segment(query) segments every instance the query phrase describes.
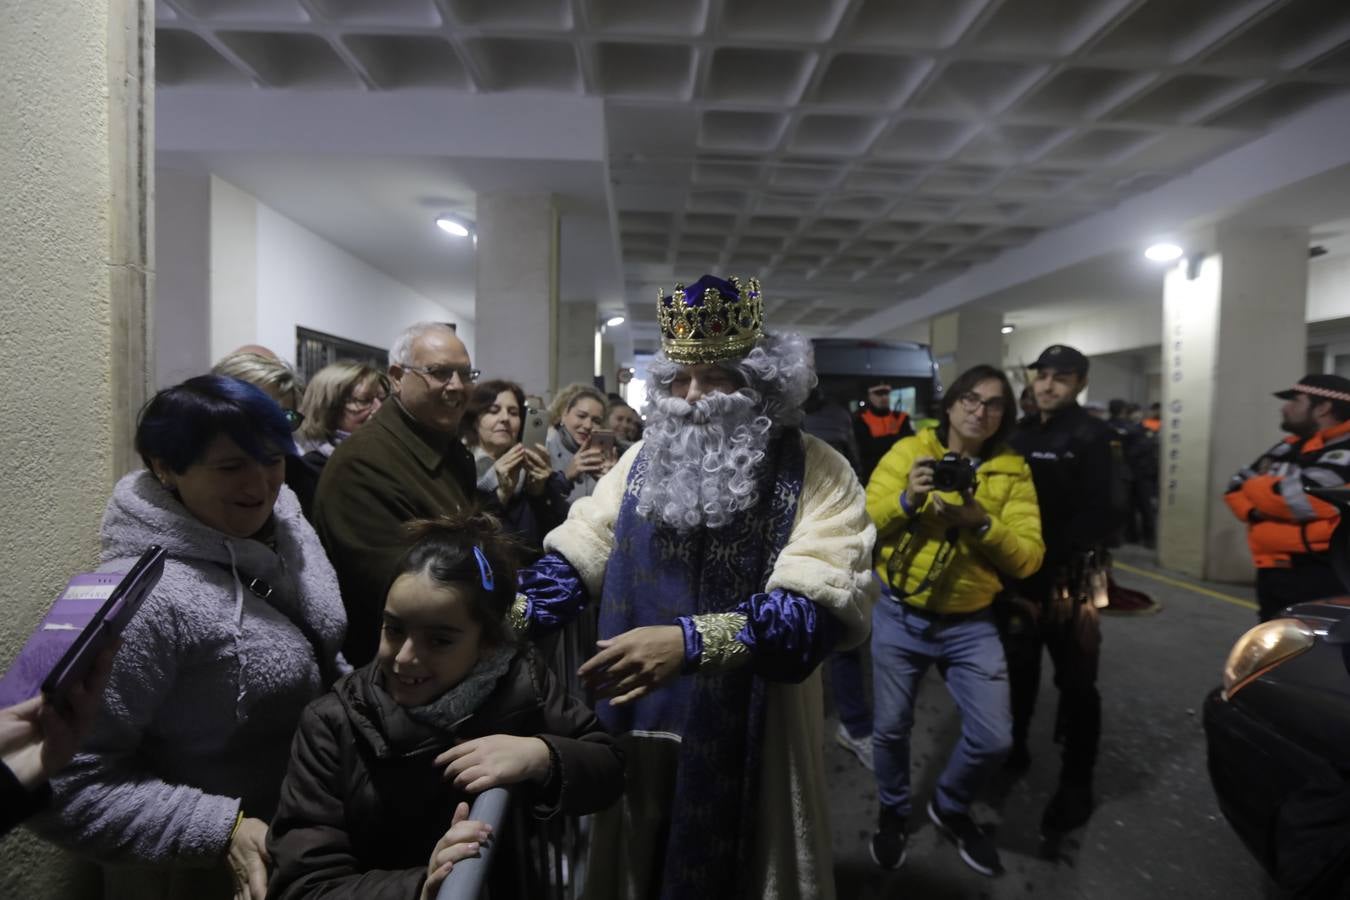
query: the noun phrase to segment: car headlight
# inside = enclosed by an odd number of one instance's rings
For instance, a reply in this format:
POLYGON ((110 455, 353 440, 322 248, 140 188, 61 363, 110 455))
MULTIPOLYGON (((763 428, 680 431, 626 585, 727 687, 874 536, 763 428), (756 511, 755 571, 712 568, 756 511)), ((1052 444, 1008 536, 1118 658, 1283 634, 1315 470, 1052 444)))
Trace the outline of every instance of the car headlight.
POLYGON ((1223 670, 1224 698, 1229 699, 1244 686, 1280 664, 1304 652, 1313 646, 1315 639, 1312 629, 1297 619, 1279 618, 1261 624, 1247 631, 1235 644, 1229 654, 1223 670))

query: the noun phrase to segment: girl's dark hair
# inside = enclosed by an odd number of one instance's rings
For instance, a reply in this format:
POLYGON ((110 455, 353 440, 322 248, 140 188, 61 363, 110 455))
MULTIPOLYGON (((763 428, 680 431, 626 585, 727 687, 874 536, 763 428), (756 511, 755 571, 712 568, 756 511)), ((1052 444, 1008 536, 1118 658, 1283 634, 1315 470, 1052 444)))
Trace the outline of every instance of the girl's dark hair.
POLYGON ((986 440, 981 452, 986 458, 1005 443, 1016 422, 1018 410, 1016 396, 1009 380, 1002 370, 986 364, 979 364, 965 371, 949 387, 943 398, 943 407, 938 426, 937 435, 943 445, 947 447, 951 407, 964 395, 972 391, 979 383, 989 380, 996 380, 1001 384, 1004 407, 998 430, 986 440))
POLYGON ((507 380, 494 379, 476 384, 471 394, 461 421, 460 430, 461 439, 471 446, 478 444, 477 428, 479 419, 496 401, 500 394, 508 391, 512 393, 520 407, 521 415, 521 427, 516 436, 517 443, 522 439, 526 404, 523 388, 518 384, 507 380))
POLYGON ((152 460, 159 460, 175 473, 181 473, 201 458, 207 446, 219 435, 227 435, 248 455, 261 462, 278 452, 294 455, 296 451, 289 421, 280 406, 260 388, 238 379, 220 375, 201 375, 158 392, 139 413, 134 445, 148 469, 152 467, 152 460))
POLYGON ((405 524, 404 531, 411 543, 395 567, 385 592, 404 574, 425 574, 437 585, 470 588, 472 618, 482 627, 482 637, 491 644, 512 644, 515 638, 506 624, 506 617, 516 597, 518 564, 523 554, 523 547, 504 532, 500 522, 493 516, 476 511, 431 519, 413 520, 405 524), (484 574, 474 551, 476 547, 487 561, 492 585, 491 591, 484 588, 484 574))

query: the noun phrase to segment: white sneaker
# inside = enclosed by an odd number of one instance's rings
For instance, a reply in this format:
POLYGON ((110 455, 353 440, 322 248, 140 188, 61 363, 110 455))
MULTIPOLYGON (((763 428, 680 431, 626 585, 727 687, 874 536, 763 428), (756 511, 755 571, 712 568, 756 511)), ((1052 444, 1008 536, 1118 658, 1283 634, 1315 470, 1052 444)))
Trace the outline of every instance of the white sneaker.
POLYGON ((871 735, 860 738, 855 738, 850 735, 842 722, 836 730, 835 738, 837 743, 852 753, 868 771, 873 771, 873 749, 871 735))

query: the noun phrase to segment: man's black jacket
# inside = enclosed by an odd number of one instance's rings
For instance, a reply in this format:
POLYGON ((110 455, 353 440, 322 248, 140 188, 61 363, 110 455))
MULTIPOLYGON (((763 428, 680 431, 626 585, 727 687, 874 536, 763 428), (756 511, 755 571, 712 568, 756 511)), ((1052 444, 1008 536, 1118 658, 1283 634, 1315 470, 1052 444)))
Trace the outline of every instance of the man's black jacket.
POLYGON ((1042 572, 1048 572, 1070 560, 1076 551, 1089 550, 1108 542, 1118 525, 1111 501, 1113 477, 1111 444, 1113 433, 1107 424, 1094 418, 1079 405, 1075 404, 1055 414, 1047 423, 1039 416, 1028 416, 1018 423, 1010 439, 1011 445, 1029 461, 1040 505, 1042 531, 1047 550, 1042 572))

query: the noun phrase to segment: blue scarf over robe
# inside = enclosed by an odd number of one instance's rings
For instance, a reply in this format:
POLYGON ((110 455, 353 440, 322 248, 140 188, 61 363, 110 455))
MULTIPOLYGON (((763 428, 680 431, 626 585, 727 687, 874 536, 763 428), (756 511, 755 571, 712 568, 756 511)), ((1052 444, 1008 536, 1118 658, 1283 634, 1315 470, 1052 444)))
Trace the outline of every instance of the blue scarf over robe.
MULTIPOLYGON (((615 735, 676 736, 681 740, 662 882, 663 898, 745 897, 754 892, 746 880, 751 870, 754 816, 765 716, 766 682, 747 668, 680 678, 628 705, 616 708, 603 700, 596 709, 603 723, 615 735)), ((776 560, 790 536, 803 484, 805 457, 800 433, 789 429, 770 445, 755 508, 738 514, 728 526, 682 533, 638 515, 636 507, 649 464, 645 451, 634 461, 614 529, 615 545, 606 568, 599 617, 599 636, 611 637, 641 626, 668 625, 679 616, 732 612, 750 596, 763 592, 776 560)))

